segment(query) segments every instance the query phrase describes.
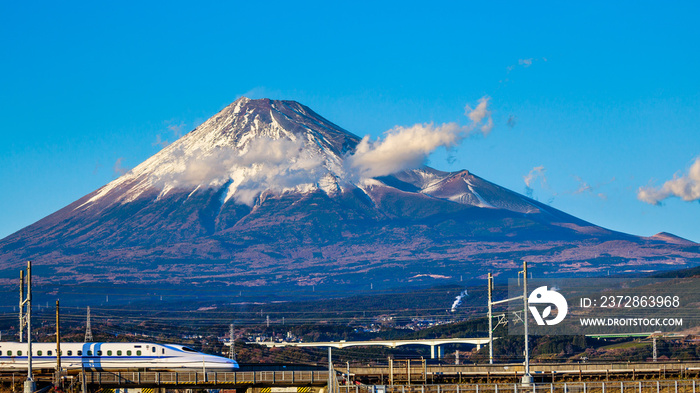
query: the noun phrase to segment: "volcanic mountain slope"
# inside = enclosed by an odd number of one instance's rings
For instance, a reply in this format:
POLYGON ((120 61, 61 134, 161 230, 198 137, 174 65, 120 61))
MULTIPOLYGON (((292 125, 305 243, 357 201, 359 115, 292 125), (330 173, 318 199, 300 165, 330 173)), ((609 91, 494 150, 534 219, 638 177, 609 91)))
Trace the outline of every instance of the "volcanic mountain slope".
POLYGON ((518 269, 524 259, 533 263, 541 274, 615 272, 663 269, 700 263, 698 244, 679 241, 671 235, 641 238, 606 230, 487 181, 466 171, 448 173, 424 167, 372 178, 364 178, 351 159, 362 140, 295 102, 241 98, 125 175, 38 222, 0 241, 0 276, 7 285, 28 258, 39 268, 38 280, 51 285, 69 282, 218 284, 230 286, 293 286, 320 285, 356 287, 369 278, 378 286, 395 287, 428 280, 478 279, 488 271, 504 275, 518 269))

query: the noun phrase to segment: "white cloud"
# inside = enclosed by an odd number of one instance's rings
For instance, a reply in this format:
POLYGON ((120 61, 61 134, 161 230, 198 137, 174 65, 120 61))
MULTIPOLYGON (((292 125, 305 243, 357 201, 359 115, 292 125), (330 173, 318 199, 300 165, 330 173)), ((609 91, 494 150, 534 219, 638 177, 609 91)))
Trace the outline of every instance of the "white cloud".
POLYGON ((488 106, 491 97, 485 96, 480 98, 477 106, 473 109, 468 105, 465 106, 465 113, 474 124, 472 125, 475 127, 479 127, 484 135, 485 136, 489 134, 493 127, 493 121, 491 116, 491 112, 488 106))
POLYGON ((316 184, 327 172, 324 167, 322 159, 310 149, 304 149, 304 142, 299 139, 275 139, 261 137, 250 140, 240 151, 229 148, 222 148, 209 152, 196 151, 188 154, 173 152, 173 156, 179 164, 175 165, 180 171, 167 172, 164 176, 153 179, 154 184, 159 184, 161 188, 172 187, 220 186, 230 181, 233 192, 229 195, 241 203, 252 205, 259 194, 267 190, 279 192, 307 184, 316 184))
POLYGON ((527 175, 523 177, 525 183, 527 187, 531 187, 532 182, 536 179, 540 178, 544 181, 546 181, 546 178, 545 173, 546 169, 542 166, 537 166, 539 167, 533 167, 527 175))
POLYGON ((489 97, 485 96, 480 99, 477 106, 473 109, 467 104, 465 108, 465 114, 473 123, 467 126, 462 126, 454 122, 435 125, 433 123, 417 124, 408 127, 398 126, 386 132, 384 138, 372 142, 368 135, 363 138, 352 155, 345 157, 345 165, 350 175, 362 178, 368 178, 392 174, 400 171, 419 167, 424 164, 428 156, 439 147, 449 148, 458 144, 461 140, 478 131, 485 136, 493 129, 493 122, 489 105, 489 97))
POLYGON ((420 167, 425 161, 430 153, 439 147, 449 147, 453 146, 466 136, 462 127, 455 123, 448 123, 437 126, 430 124, 418 124, 408 127, 398 126, 387 132, 383 140, 371 141, 369 136, 365 136, 358 145, 354 153, 346 158, 346 164, 362 178, 368 178, 396 173, 402 170, 420 167))
POLYGON ((535 180, 539 178, 541 183, 541 184, 545 185, 547 181, 545 173, 546 169, 542 166, 536 166, 538 167, 533 167, 527 175, 523 176, 524 181, 526 186, 526 195, 531 198, 533 197, 533 193, 534 191, 532 186, 535 180))
POLYGON ((674 175, 674 178, 665 182, 661 187, 657 188, 650 186, 644 187, 640 187, 637 194, 638 199, 649 204, 658 205, 664 200, 671 197, 677 197, 690 202, 700 200, 700 158, 699 156, 691 166, 687 174, 682 176, 674 175))

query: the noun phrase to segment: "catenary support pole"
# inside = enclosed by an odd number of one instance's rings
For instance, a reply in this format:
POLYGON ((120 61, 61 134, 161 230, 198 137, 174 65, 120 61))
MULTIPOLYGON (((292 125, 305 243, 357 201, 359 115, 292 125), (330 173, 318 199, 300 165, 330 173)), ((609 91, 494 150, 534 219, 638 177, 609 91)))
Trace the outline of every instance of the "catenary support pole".
POLYGON ((56 378, 55 387, 61 387, 61 359, 60 336, 60 321, 59 304, 59 300, 56 300, 56 362, 57 360, 56 369, 56 378))
POLYGON ((27 273, 26 277, 27 287, 26 298, 24 302, 26 305, 27 344, 27 362, 28 368, 27 375, 27 379, 24 384, 24 393, 33 393, 36 389, 36 385, 33 379, 32 366, 32 348, 31 325, 31 303, 32 299, 31 282, 31 261, 28 261, 27 266, 27 273))
POLYGON ((528 278, 527 271, 527 264, 526 260, 523 264, 523 310, 524 332, 524 344, 525 348, 524 352, 525 356, 524 366, 525 370, 522 379, 522 384, 531 384, 533 381, 532 377, 530 373, 529 362, 529 352, 528 319, 528 295, 527 282, 528 278))
POLYGON ((24 270, 20 270, 20 281, 19 296, 20 296, 19 303, 19 342, 23 342, 23 333, 25 325, 24 322, 24 304, 25 306, 24 299, 25 301, 24 294, 24 287, 25 283, 24 276, 24 270))
POLYGON ((332 359, 332 347, 329 346, 328 349, 328 393, 335 393, 333 390, 332 376, 333 372, 332 359))
POLYGON ((489 342, 489 364, 493 364, 493 324, 492 317, 493 319, 492 311, 492 307, 493 296, 492 292, 493 288, 493 278, 492 273, 488 273, 488 308, 489 342))

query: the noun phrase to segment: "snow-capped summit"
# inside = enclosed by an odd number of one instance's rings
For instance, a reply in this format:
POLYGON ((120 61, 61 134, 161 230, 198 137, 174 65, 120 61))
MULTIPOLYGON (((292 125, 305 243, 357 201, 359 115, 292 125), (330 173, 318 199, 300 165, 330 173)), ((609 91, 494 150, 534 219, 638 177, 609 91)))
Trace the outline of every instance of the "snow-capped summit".
POLYGON ((298 102, 263 99, 255 100, 242 97, 222 110, 198 127, 116 180, 102 188, 78 208, 88 208, 94 203, 104 198, 121 203, 131 202, 148 192, 157 190, 159 199, 175 189, 195 191, 201 189, 227 187, 224 202, 232 198, 241 203, 252 205, 255 198, 263 192, 308 191, 319 189, 332 194, 340 188, 339 182, 344 179, 343 156, 354 149, 360 139, 326 120, 298 102))

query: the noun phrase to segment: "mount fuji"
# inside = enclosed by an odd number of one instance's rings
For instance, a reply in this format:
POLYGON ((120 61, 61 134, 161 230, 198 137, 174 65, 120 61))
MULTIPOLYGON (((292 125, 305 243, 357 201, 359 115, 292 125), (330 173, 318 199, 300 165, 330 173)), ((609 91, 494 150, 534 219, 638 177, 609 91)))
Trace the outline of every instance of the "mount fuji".
POLYGON ((404 286, 481 279, 488 272, 510 276, 527 260, 540 274, 571 274, 636 273, 697 265, 700 260, 698 244, 664 233, 646 239, 608 230, 506 189, 466 171, 442 172, 417 163, 395 167, 379 159, 370 142, 343 129, 294 101, 253 100, 243 97, 124 175, 58 211, 0 241, 0 284, 14 285, 17 272, 30 258, 38 270, 37 283, 51 286, 74 284, 152 285, 183 284, 238 288, 301 289, 322 286, 332 289, 373 287, 398 288, 404 286))

